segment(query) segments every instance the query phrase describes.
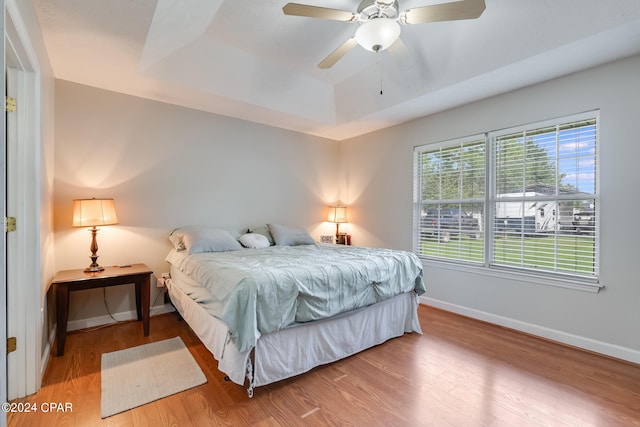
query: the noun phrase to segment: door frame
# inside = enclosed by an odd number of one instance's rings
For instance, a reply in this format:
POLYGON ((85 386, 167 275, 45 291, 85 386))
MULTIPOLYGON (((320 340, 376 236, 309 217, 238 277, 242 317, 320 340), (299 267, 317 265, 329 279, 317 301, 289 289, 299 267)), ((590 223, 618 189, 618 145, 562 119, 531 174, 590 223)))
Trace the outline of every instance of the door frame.
MULTIPOLYGON (((7 400, 7 356, 6 349, 7 328, 6 309, 7 305, 6 300, 6 286, 5 263, 6 245, 5 234, 3 234, 0 245, 0 307, 5 307, 5 315, 0 315, 0 366, 5 379, 0 382, 0 403, 5 403, 7 400)), ((3 148, 0 154, 0 202, 1 210, 5 215, 5 159, 6 135, 6 114, 2 114, 0 120, 0 127, 2 131, 3 148)), ((4 3, 0 12, 0 26, 4 35, 5 31, 5 8, 4 3)), ((4 41, 1 48, 1 56, 2 69, 5 69, 5 45, 4 41)), ((0 410, 0 427, 6 427, 6 413, 0 410)), ((4 78, 0 84, 2 88, 2 93, 6 93, 4 78)))
POLYGON ((7 370, 6 398, 12 399, 34 393, 40 388, 43 368, 42 341, 44 324, 40 232, 40 132, 40 74, 38 59, 19 11, 16 0, 5 0, 4 62, 5 78, 8 77, 9 68, 16 70, 11 79, 12 87, 5 87, 5 92, 17 99, 17 111, 11 119, 14 130, 9 133, 5 130, 5 137, 14 140, 5 140, 5 148, 10 150, 5 159, 3 178, 6 183, 3 205, 5 216, 15 216, 17 221, 17 231, 4 239, 6 243, 1 261, 6 290, 5 302, 7 317, 4 332, 17 337, 17 350, 5 357, 4 366, 7 370))

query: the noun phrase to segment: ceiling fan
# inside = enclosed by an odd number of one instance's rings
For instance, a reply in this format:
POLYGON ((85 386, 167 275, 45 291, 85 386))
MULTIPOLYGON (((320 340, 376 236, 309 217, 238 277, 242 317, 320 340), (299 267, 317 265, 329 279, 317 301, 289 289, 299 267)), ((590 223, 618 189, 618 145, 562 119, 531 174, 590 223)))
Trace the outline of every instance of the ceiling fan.
POLYGON ((288 2, 283 8, 284 15, 300 16, 361 23, 353 37, 347 40, 318 64, 319 68, 325 69, 331 67, 354 47, 358 44, 370 51, 379 52, 389 48, 391 53, 395 50, 399 52, 407 50, 399 37, 401 32, 400 25, 407 25, 432 22, 478 18, 483 12, 485 8, 485 0, 464 0, 409 9, 400 11, 398 0, 362 0, 355 12, 288 2))

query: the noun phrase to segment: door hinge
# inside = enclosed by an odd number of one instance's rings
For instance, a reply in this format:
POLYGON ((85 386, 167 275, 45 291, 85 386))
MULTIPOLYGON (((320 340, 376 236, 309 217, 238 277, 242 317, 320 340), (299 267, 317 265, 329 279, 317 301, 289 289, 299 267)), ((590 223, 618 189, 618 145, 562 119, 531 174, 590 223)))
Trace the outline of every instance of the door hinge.
POLYGON ((16 218, 14 217, 6 217, 5 220, 5 232, 11 232, 16 231, 16 218))
POLYGON ((7 354, 12 352, 17 350, 17 341, 16 337, 8 337, 7 340, 7 354))
POLYGON ((8 96, 6 96, 5 99, 5 106, 6 112, 15 112, 16 110, 16 99, 8 96))

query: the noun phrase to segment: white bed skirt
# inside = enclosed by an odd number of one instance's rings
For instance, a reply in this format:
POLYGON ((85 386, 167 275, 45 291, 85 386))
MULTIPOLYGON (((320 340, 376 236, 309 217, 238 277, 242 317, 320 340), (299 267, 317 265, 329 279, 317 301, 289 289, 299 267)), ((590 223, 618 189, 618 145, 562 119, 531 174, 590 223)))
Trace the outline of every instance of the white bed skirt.
MULTIPOLYGON (((365 308, 357 310, 327 319, 301 324, 275 332, 261 335, 254 349, 253 366, 253 378, 249 378, 249 389, 268 384, 306 372, 315 367, 344 358, 408 332, 422 333, 417 315, 418 297, 414 292, 408 292, 365 308)), ((172 279, 165 281, 173 304, 203 343, 218 361, 218 368, 237 384, 242 385, 246 383, 251 350, 240 353, 228 336, 228 330, 223 322, 209 314, 206 309, 182 291, 172 279)))

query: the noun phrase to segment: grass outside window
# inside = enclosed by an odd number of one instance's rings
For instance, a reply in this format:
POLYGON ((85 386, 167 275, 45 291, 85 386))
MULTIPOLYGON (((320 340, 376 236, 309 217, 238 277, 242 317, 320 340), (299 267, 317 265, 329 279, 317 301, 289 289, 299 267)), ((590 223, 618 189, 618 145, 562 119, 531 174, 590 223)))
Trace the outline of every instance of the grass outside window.
MULTIPOLYGON (((594 274, 596 268, 594 264, 595 240, 593 236, 577 235, 551 235, 525 237, 515 236, 495 237, 493 248, 495 265, 506 266, 516 266, 536 270, 555 271, 563 273, 573 273, 590 275, 594 274)), ((482 263, 483 241, 463 235, 444 243, 436 238, 421 241, 420 255, 444 259, 459 260, 476 263, 482 263)))

